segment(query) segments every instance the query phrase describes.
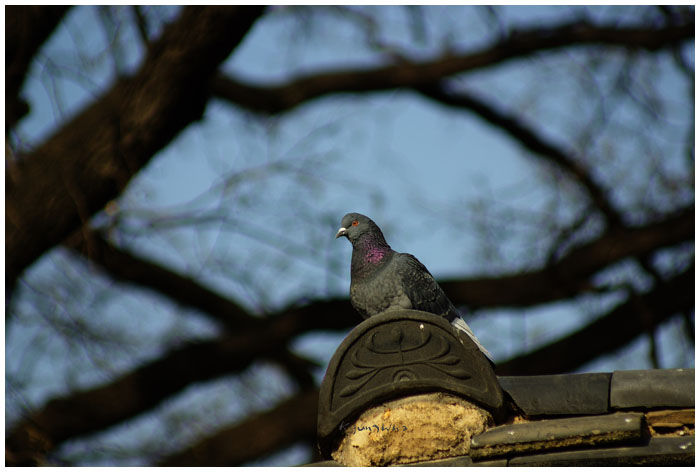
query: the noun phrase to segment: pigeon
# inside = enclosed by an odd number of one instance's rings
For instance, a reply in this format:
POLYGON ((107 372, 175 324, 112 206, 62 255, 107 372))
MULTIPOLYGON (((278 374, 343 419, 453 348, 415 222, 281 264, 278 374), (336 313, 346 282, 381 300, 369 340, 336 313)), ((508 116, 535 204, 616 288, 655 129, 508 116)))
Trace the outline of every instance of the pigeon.
POLYGON ((336 234, 336 239, 342 236, 346 237, 352 245, 350 299, 353 306, 364 319, 393 310, 404 309, 412 309, 432 313, 447 319, 453 326, 467 334, 489 361, 493 364, 493 357, 482 345, 427 269, 417 258, 410 254, 395 252, 387 243, 380 228, 368 217, 358 213, 348 213, 341 219, 341 226, 336 234))

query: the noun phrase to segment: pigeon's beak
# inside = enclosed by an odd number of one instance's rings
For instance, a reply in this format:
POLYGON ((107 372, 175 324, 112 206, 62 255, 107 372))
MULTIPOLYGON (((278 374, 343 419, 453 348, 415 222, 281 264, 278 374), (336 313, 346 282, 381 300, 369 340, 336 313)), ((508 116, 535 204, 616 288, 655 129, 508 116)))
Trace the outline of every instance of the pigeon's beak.
POLYGON ((344 227, 340 227, 335 236, 336 239, 342 236, 347 236, 347 229, 344 227))

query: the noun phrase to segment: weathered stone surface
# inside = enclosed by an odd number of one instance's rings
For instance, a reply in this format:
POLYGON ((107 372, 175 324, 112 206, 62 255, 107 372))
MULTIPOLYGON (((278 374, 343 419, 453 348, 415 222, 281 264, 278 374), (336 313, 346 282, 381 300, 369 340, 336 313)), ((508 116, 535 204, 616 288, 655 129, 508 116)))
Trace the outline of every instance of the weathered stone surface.
POLYGON ((339 439, 344 425, 358 417, 362 412, 389 399, 440 391, 462 397, 492 412, 499 412, 503 405, 503 394, 490 364, 468 337, 445 320, 432 314, 413 310, 401 310, 371 317, 360 324, 345 338, 332 358, 320 388, 318 416, 318 432, 319 446, 323 457, 329 458, 331 451, 339 439))
POLYGON ((607 413, 609 408, 608 401, 611 373, 591 373, 589 374, 578 374, 531 376, 506 376, 498 378, 500 385, 511 397, 522 411, 528 416, 543 415, 568 415, 601 414, 607 413))
POLYGON ((507 425, 493 428, 472 438, 471 457, 475 459, 485 457, 497 457, 519 455, 545 450, 606 445, 641 440, 643 436, 643 413, 618 413, 617 414, 597 416, 535 421, 526 423, 507 425))
POLYGON ((491 415, 486 411, 461 398, 442 393, 431 393, 393 400, 367 410, 352 424, 345 428, 345 434, 338 447, 332 454, 333 459, 346 466, 380 466, 411 463, 469 454, 470 439, 472 435, 481 433, 492 420, 491 415))
POLYGON ((612 375, 610 395, 610 403, 612 408, 655 407, 694 407, 694 369, 665 369, 661 370, 645 370, 615 371, 612 375))
POLYGON ((647 445, 610 448, 597 448, 585 450, 559 452, 518 457, 508 460, 508 466, 526 466, 530 467, 539 466, 574 466, 583 467, 606 466, 693 466, 695 461, 694 450, 694 437, 672 437, 668 438, 652 438, 647 445))

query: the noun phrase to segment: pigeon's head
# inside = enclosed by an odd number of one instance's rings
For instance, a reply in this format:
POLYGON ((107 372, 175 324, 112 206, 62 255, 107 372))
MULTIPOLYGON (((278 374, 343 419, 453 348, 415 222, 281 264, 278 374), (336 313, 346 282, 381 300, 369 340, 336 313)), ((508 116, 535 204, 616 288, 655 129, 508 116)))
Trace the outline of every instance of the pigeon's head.
POLYGON ((352 243, 357 242, 364 234, 378 235, 383 242, 383 236, 381 231, 373 221, 368 217, 358 213, 348 213, 342 218, 340 227, 336 234, 336 238, 344 236, 352 243))

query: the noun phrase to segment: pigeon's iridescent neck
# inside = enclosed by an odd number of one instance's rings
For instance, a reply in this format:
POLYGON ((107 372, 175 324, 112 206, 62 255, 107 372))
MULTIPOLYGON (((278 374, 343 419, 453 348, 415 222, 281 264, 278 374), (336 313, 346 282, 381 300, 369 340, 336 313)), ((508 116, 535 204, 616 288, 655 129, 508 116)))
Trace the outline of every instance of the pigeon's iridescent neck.
POLYGON ((351 269, 351 274, 353 278, 362 279, 368 277, 388 260, 388 256, 393 252, 390 246, 384 241, 379 241, 375 238, 366 238, 356 242, 353 246, 353 251, 351 269))
POLYGON ((364 257, 365 262, 372 264, 375 264, 381 261, 389 252, 388 248, 376 247, 372 247, 365 252, 364 257))
POLYGON ((380 234, 376 234, 372 235, 367 235, 355 243, 354 250, 358 250, 362 257, 366 262, 375 263, 380 261, 388 254, 392 252, 391 248, 380 234))

